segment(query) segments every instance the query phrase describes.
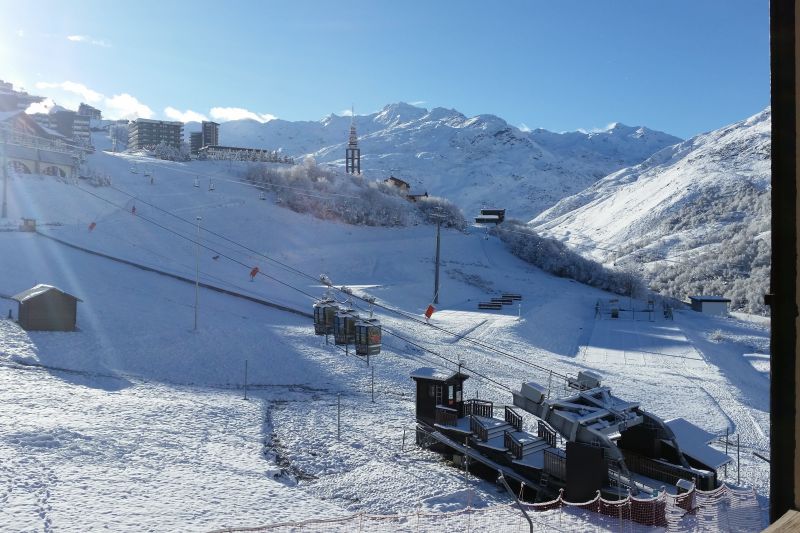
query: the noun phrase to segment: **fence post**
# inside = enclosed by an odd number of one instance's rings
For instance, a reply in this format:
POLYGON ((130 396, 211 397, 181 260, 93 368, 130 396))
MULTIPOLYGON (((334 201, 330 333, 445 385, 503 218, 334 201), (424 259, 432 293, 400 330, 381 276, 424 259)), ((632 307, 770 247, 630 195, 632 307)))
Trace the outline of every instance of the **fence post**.
POLYGON ((740 434, 737 433, 737 485, 740 485, 740 434))
MULTIPOLYGON (((728 455, 728 446, 729 428, 726 428, 725 445, 725 454, 728 455)), ((727 462, 724 467, 724 473, 727 478, 727 462)))
POLYGON ((340 420, 341 410, 340 397, 340 393, 337 393, 337 440, 340 440, 340 426, 341 428, 340 420))
POLYGON ((406 435, 406 430, 404 427, 403 432, 402 443, 401 448, 401 452, 404 452, 404 446, 406 435))
POLYGON ((374 394, 374 367, 371 367, 371 399, 372 403, 375 403, 374 394))
POLYGON ((246 358, 245 360, 244 382, 244 399, 247 400, 247 379, 248 365, 248 361, 246 358))

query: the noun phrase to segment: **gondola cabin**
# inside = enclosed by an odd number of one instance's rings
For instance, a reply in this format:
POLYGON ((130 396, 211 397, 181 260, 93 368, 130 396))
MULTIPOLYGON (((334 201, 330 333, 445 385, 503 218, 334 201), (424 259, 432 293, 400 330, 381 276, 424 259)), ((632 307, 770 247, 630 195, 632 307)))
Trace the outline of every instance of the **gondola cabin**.
POLYGON ((334 321, 336 313, 339 311, 339 307, 334 300, 327 299, 314 303, 314 327, 316 335, 326 335, 334 333, 334 321))
POLYGON ((334 318, 334 343, 337 345, 344 345, 353 344, 355 341, 355 323, 359 320, 359 316, 352 310, 344 309, 336 312, 334 318))
POLYGON ((381 349, 382 335, 380 322, 376 319, 372 318, 358 321, 355 325, 355 342, 357 355, 376 355, 380 353, 381 349))
POLYGON ((463 416, 463 383, 469 377, 459 372, 450 372, 429 367, 424 367, 418 369, 411 374, 411 378, 416 381, 416 417, 418 421, 433 427, 437 420, 437 406, 441 406, 439 417, 450 415, 454 420, 463 416))

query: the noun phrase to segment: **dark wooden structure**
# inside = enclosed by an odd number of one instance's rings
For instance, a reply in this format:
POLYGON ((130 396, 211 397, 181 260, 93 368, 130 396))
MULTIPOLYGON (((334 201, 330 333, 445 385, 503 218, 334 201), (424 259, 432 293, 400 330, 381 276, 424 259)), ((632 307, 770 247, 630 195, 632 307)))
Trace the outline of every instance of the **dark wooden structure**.
POLYGON ((497 225, 503 222, 505 217, 505 209, 487 208, 485 209, 481 209, 480 215, 475 218, 475 222, 481 224, 493 224, 497 225))
POLYGON ((402 191, 407 193, 410 189, 410 184, 403 180, 395 177, 391 176, 384 180, 385 183, 396 187, 402 191))
POLYGON ((469 376, 458 372, 448 372, 428 367, 424 367, 413 372, 410 377, 415 380, 417 385, 416 404, 416 419, 432 426, 437 422, 437 407, 445 407, 444 411, 438 414, 439 418, 451 414, 454 420, 463 416, 463 383, 469 376))
POLYGON ((78 298, 50 285, 40 284, 11 297, 19 303, 18 316, 18 323, 24 330, 53 331, 72 331, 76 330, 77 308, 77 302, 82 301, 78 298))

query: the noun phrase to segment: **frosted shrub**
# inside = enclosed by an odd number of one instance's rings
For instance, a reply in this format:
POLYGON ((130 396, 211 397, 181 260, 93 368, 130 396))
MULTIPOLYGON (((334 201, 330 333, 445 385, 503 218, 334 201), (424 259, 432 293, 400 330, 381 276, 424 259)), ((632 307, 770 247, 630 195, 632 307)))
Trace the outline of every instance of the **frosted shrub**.
POLYGON ((463 229, 467 224, 459 209, 449 201, 439 198, 424 198, 417 202, 410 202, 394 187, 357 176, 338 174, 332 170, 319 167, 312 158, 307 158, 302 164, 289 167, 281 167, 266 165, 251 168, 246 175, 247 180, 274 195, 278 203, 298 212, 311 214, 317 218, 341 221, 352 225, 381 226, 404 226, 419 222, 432 222, 431 214, 437 206, 444 217, 444 226, 463 229))
POLYGON ((690 243, 690 249, 703 244, 701 251, 680 262, 656 262, 651 265, 650 284, 651 288, 671 297, 685 299, 694 294, 719 294, 731 299, 730 309, 766 315, 767 310, 763 301, 763 295, 768 292, 771 260, 770 223, 770 191, 760 190, 749 184, 738 184, 734 187, 720 188, 715 194, 706 196, 687 206, 670 219, 667 230, 672 232, 676 229, 691 230, 708 222, 724 220, 728 222, 720 231, 705 236, 700 240, 690 243))
POLYGON ((709 334, 708 339, 713 342, 718 343, 722 342, 725 338, 724 334, 721 329, 716 329, 718 330, 715 330, 709 334))
POLYGON ((646 294, 646 288, 639 274, 634 271, 619 271, 611 270, 570 250, 562 242, 540 236, 526 224, 513 220, 508 220, 502 224, 490 230, 491 234, 498 236, 515 256, 557 276, 571 278, 582 283, 622 295, 638 297, 646 294))

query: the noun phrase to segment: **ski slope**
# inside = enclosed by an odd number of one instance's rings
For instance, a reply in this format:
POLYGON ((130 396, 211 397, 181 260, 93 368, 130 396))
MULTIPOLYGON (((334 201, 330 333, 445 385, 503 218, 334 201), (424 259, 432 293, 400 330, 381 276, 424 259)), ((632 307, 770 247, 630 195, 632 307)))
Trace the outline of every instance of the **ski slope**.
MULTIPOLYGON (((420 317, 432 298, 435 227, 366 228, 319 220, 281 208, 238 180, 238 166, 212 162, 171 163, 97 152, 88 164, 112 180, 112 187, 93 187, 33 176, 13 176, 9 183, 10 218, 35 216, 41 232, 85 248, 193 279, 197 257, 201 281, 306 311, 323 290, 315 277, 324 271, 337 283, 377 298, 375 314, 384 324, 383 353, 371 359, 372 366, 314 336, 308 319, 204 289, 199 290, 198 329, 193 332, 194 286, 84 252, 35 234, 0 232, 0 295, 11 295, 38 283, 49 283, 80 297, 77 333, 24 332, 10 321, 0 321, 0 401, 9 408, 0 413, 0 491, 0 523, 14 523, 15 529, 80 531, 90 529, 195 531, 353 513, 388 513, 480 507, 508 501, 495 485, 473 479, 413 445, 413 368, 461 362, 468 370, 465 394, 507 405, 512 400, 504 387, 517 389, 523 379, 549 383, 548 369, 567 375, 586 368, 600 372, 614 392, 667 419, 681 416, 715 434, 740 433, 742 446, 741 484, 755 486, 764 507, 768 496, 768 468, 751 453, 768 453, 768 380, 763 375, 769 325, 733 318, 715 319, 680 310, 673 321, 595 318, 595 303, 612 295, 530 268, 480 231, 443 231, 440 305, 431 322, 441 331, 393 311, 420 317), (477 312, 477 302, 503 290, 521 293, 521 306, 496 313, 477 312), (248 401, 242 399, 245 361, 248 375, 248 401), (140 172, 145 165, 155 174, 154 185, 140 172), (266 274, 249 281, 253 265, 266 274), (200 251, 194 241, 200 216, 200 251)), ((2 317, 17 305, 0 298, 2 317)), ((727 479, 736 483, 736 472, 729 467, 727 479)))

